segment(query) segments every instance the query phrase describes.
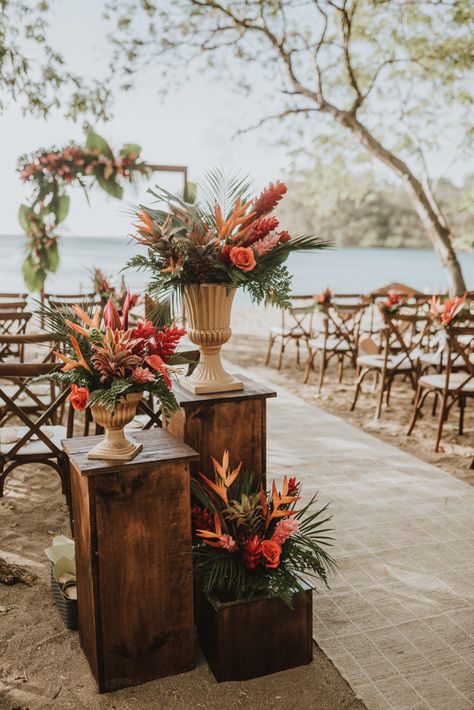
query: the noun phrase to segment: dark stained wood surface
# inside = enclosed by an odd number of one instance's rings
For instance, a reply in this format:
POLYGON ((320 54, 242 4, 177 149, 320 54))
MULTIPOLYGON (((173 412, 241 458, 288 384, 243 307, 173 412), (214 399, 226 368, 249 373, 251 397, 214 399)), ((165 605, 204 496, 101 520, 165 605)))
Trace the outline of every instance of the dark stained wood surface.
POLYGON ((270 398, 278 396, 276 392, 264 386, 259 384, 248 378, 243 376, 239 373, 238 377, 244 384, 244 389, 239 391, 203 394, 200 395, 192 393, 187 390, 178 383, 173 385, 173 392, 182 407, 186 407, 205 402, 208 404, 226 402, 243 401, 258 398, 270 398))
MULTIPOLYGON (((174 447, 171 435, 161 430, 139 432, 145 452, 128 463, 87 461, 84 440, 66 440, 66 450, 71 453, 71 471, 75 529, 80 641, 101 692, 114 690, 193 669, 195 662, 195 630, 193 610, 190 493, 190 462, 198 457, 195 451, 179 442, 174 447)), ((94 437, 87 437, 87 449, 94 444, 94 437)))
POLYGON ((198 593, 196 609, 199 642, 214 675, 218 681, 238 681, 254 678, 301 665, 309 664, 312 660, 312 589, 294 594, 292 610, 278 598, 261 598, 239 603, 214 606, 203 594, 198 593))
POLYGON ((150 462, 171 461, 195 461, 199 459, 199 454, 168 431, 156 428, 151 430, 129 432, 128 435, 135 440, 143 444, 143 450, 130 462, 125 462, 106 460, 91 460, 87 458, 87 453, 98 443, 103 439, 103 435, 91 437, 92 436, 63 440, 62 444, 71 461, 80 471, 82 476, 105 474, 114 471, 127 470, 131 464, 140 465, 150 462))
POLYGON ((243 391, 223 394, 194 395, 181 389, 175 392, 182 408, 169 422, 168 429, 175 436, 199 452, 200 462, 191 464, 191 470, 194 476, 199 471, 207 475, 213 475, 212 456, 221 461, 225 448, 229 450, 231 457, 231 464, 236 465, 243 460, 243 470, 252 471, 256 481, 266 484, 266 398, 277 396, 275 392, 246 379, 246 387, 243 391))

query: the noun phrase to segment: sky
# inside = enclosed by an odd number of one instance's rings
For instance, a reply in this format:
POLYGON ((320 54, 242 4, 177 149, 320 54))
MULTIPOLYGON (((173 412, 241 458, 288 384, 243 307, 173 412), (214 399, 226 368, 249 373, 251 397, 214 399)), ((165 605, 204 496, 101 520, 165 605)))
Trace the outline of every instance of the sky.
MULTIPOLYGON (((196 180, 209 168, 220 165, 228 171, 236 170, 253 175, 256 190, 270 181, 287 178, 286 169, 290 161, 285 141, 291 128, 289 123, 248 133, 240 137, 233 137, 239 128, 256 123, 262 117, 262 107, 255 95, 244 97, 228 89, 230 81, 216 81, 210 76, 196 76, 163 100, 155 91, 160 81, 159 72, 153 67, 149 73, 134 79, 135 86, 132 91, 116 97, 113 119, 105 124, 96 123, 94 127, 117 151, 124 142, 141 144, 143 160, 153 163, 188 165, 191 180, 196 180)), ((81 125, 64 119, 59 114, 43 119, 23 115, 16 105, 11 105, 0 118, 2 154, 0 165, 0 179, 2 202, 0 234, 21 234, 17 219, 18 206, 29 195, 29 188, 19 180, 16 166, 19 155, 55 145, 65 145, 72 140, 81 143, 84 137, 81 125)), ((104 35, 107 29, 101 17, 103 2, 95 0, 63 0, 53 3, 49 41, 61 51, 73 69, 86 76, 100 76, 104 57, 104 35)), ((169 189, 180 188, 180 178, 167 175, 155 175, 150 183, 143 182, 136 193, 129 187, 122 202, 107 196, 98 188, 91 192, 91 206, 88 205, 80 188, 71 190, 71 208, 67 221, 61 225, 60 235, 102 236, 129 234, 131 221, 130 204, 147 203, 146 188, 158 180, 169 189)), ((430 156, 436 172, 443 170, 446 156, 430 156)))

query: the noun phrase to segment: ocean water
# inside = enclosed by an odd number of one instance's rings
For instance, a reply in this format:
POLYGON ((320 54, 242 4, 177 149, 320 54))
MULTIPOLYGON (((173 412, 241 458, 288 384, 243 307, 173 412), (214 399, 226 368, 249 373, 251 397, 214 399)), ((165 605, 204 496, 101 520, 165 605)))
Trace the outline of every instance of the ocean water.
MULTIPOLYGON (((310 254, 292 255, 288 261, 288 267, 293 276, 293 291, 298 294, 319 292, 328 286, 335 292, 367 292, 390 282, 401 282, 426 292, 443 291, 446 287, 446 277, 435 253, 429 250, 399 249, 369 249, 332 249, 310 254)), ((80 289, 85 292, 90 288, 92 267, 99 267, 118 282, 127 260, 141 249, 127 237, 64 237, 60 242, 61 263, 57 272, 49 277, 46 284, 46 290, 55 293, 75 293, 80 289)), ((21 267, 24 256, 24 238, 20 236, 0 236, 0 291, 19 291, 24 288, 21 267)), ((468 288, 474 291, 474 253, 460 253, 460 259, 468 288)), ((127 269, 124 273, 127 282, 132 290, 142 290, 146 284, 146 273, 127 269)), ((236 299, 236 306, 244 307, 251 303, 244 293, 238 292, 236 299)))

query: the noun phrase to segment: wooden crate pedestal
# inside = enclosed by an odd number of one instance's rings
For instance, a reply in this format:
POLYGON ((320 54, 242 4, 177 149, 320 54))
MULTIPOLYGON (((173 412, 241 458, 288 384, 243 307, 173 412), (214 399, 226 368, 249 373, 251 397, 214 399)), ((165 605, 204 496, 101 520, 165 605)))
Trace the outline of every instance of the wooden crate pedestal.
POLYGON ((241 681, 311 663, 313 647, 312 636, 312 588, 293 595, 293 610, 277 597, 256 598, 246 601, 222 603, 201 593, 196 594, 196 610, 199 642, 215 678, 219 681, 241 681))
POLYGON ((134 434, 143 449, 133 461, 124 462, 87 459, 87 453, 103 437, 89 437, 65 440, 64 447, 69 458, 74 518, 80 642, 101 692, 110 691, 190 670, 195 666, 195 634, 191 551, 190 464, 198 458, 196 452, 163 430, 155 429, 134 434))
POLYGON ((265 485, 266 475, 266 399, 277 396, 275 392, 245 377, 241 377, 245 387, 242 391, 197 395, 193 394, 179 385, 172 387, 182 409, 173 417, 168 427, 169 431, 188 445, 199 451, 200 459, 198 463, 192 465, 193 474, 198 470, 207 475, 213 475, 212 456, 220 460, 225 449, 230 449, 233 464, 237 465, 242 459, 246 470, 253 471, 257 480, 265 485))

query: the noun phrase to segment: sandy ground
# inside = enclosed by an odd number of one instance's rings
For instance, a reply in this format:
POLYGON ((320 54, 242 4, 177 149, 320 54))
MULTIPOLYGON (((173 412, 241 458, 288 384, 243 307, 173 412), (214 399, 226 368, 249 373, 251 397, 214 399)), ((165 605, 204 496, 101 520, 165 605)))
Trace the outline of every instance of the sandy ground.
POLYGON ((227 360, 243 368, 261 369, 263 376, 288 389, 302 398, 384 440, 474 485, 474 469, 469 469, 474 457, 474 414, 469 402, 466 408, 464 434, 460 437, 457 432, 458 422, 458 410, 454 407, 444 428, 439 454, 434 452, 434 447, 438 418, 431 415, 431 398, 426 402, 423 409, 423 417, 418 419, 416 426, 410 437, 405 436, 412 410, 413 391, 408 382, 396 381, 392 388, 390 407, 384 407, 381 420, 374 420, 376 396, 371 390, 371 382, 364 386, 365 393, 360 395, 354 412, 350 411, 354 390, 354 370, 347 366, 342 384, 338 384, 334 365, 329 366, 321 394, 317 395, 318 361, 315 362, 316 371, 311 374, 308 384, 303 384, 306 353, 303 348, 301 365, 296 364, 296 349, 290 344, 285 352, 282 369, 277 371, 278 344, 274 346, 269 367, 263 367, 268 344, 267 334, 268 326, 255 318, 249 320, 249 332, 244 333, 245 321, 242 317, 229 345, 224 349, 227 360))
POLYGON ((0 584, 0 710, 36 710, 50 708, 61 710, 126 710, 133 709, 188 710, 200 708, 210 710, 228 708, 311 710, 364 709, 363 705, 326 656, 315 646, 315 657, 312 665, 242 683, 216 683, 202 656, 193 672, 104 695, 99 695, 80 647, 78 633, 69 631, 64 628, 52 600, 49 584, 48 565, 43 553, 53 534, 69 533, 68 517, 56 474, 44 466, 30 466, 19 469, 7 479, 5 498, 0 499, 0 557, 26 566, 38 574, 38 580, 31 588, 20 584, 11 587, 0 584))

